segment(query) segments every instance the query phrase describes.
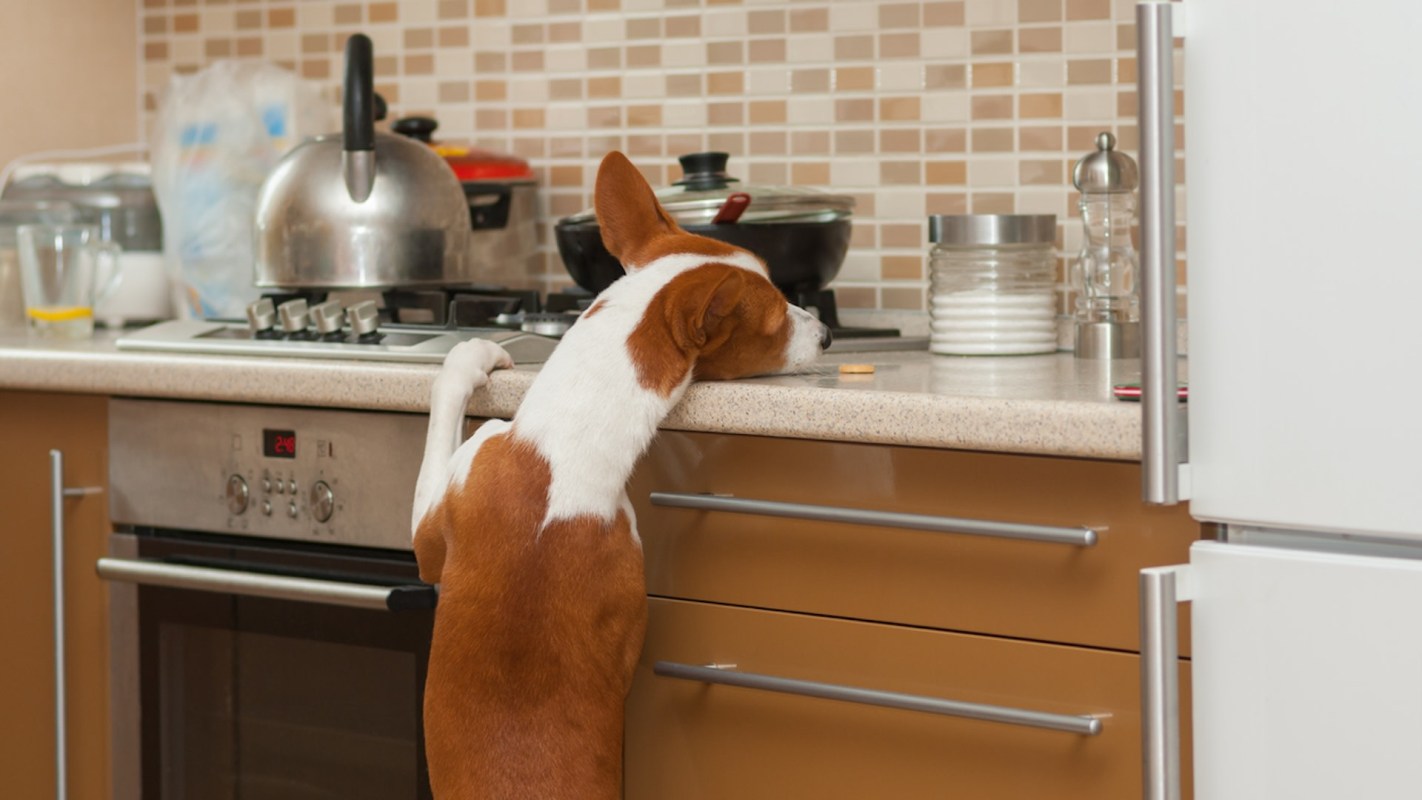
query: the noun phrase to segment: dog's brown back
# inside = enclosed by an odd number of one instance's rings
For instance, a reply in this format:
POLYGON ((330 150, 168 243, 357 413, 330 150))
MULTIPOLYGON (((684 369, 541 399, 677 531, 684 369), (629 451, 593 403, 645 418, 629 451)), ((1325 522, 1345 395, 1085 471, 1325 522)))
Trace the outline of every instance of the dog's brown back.
POLYGON ((442 560, 441 593, 424 703, 427 757, 435 796, 441 800, 488 798, 592 799, 620 797, 623 704, 641 645, 646 618, 642 554, 623 514, 611 525, 588 519, 557 520, 538 533, 546 506, 548 467, 530 447, 503 433, 486 442, 474 459, 464 495, 429 514, 415 541, 422 565, 442 560), (441 546, 444 558, 429 558, 441 546))

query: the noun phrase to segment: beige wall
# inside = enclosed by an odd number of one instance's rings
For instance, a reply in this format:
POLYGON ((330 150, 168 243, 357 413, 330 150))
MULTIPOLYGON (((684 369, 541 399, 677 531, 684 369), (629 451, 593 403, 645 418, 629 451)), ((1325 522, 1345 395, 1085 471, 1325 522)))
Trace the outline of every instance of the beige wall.
POLYGON ((549 287, 569 282, 552 242, 555 219, 585 209, 598 161, 608 149, 623 149, 659 185, 679 177, 676 155, 705 148, 732 152, 731 174, 758 184, 794 183, 852 195, 858 200, 852 248, 834 285, 842 307, 924 310, 926 287, 926 215, 937 213, 1055 213, 1061 253, 1074 254, 1082 238, 1069 171, 1103 129, 1115 132, 1125 152, 1136 153, 1133 0, 263 0, 143 0, 140 10, 144 108, 155 110, 171 75, 191 73, 218 58, 263 58, 334 89, 341 74, 342 46, 351 33, 362 30, 374 40, 376 84, 397 116, 432 112, 442 122, 437 136, 518 154, 530 160, 540 179, 543 277, 549 287))
POLYGON ((0 0, 0 83, 6 122, 0 129, 0 165, 22 154, 59 148, 83 148, 134 141, 138 135, 138 87, 137 0, 0 0))

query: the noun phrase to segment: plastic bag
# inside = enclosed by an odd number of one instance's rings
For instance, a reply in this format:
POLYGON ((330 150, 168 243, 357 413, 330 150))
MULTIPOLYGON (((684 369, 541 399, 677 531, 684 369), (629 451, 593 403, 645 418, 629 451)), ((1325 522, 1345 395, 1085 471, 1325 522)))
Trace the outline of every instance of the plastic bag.
POLYGON ((163 219, 165 259, 178 296, 174 305, 185 318, 243 317, 245 306, 257 297, 254 281, 254 238, 255 200, 263 180, 284 154, 307 137, 336 131, 336 108, 316 86, 275 65, 263 62, 220 60, 194 75, 172 77, 156 117, 151 142, 153 185, 163 219))

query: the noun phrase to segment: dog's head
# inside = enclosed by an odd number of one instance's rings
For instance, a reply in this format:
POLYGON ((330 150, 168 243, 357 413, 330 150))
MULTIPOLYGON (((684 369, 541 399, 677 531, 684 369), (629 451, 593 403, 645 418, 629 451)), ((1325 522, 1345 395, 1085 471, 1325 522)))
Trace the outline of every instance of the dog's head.
MULTIPOLYGON (((764 262, 748 251, 726 243, 683 231, 659 203, 651 187, 625 156, 613 151, 604 158, 596 180, 595 206, 604 245, 622 263, 629 275, 647 269, 675 273, 653 297, 642 323, 629 342, 640 363, 645 359, 665 362, 690 360, 695 380, 727 379, 801 369, 813 362, 830 342, 829 330, 811 314, 790 304, 769 280, 764 262)), ((677 371, 668 362, 660 374, 671 376, 677 371)))

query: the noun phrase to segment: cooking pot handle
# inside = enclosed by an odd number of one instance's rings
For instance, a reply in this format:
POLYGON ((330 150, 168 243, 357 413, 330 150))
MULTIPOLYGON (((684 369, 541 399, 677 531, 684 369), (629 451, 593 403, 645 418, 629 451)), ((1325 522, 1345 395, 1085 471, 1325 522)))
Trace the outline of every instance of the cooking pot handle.
POLYGON ((343 91, 343 149, 342 164, 344 180, 353 202, 362 203, 370 194, 375 176, 374 152, 375 148, 373 80, 373 50, 371 40, 363 34, 354 34, 347 40, 345 53, 346 63, 343 91))
POLYGON ((469 205, 472 230, 491 230, 502 229, 508 226, 513 196, 513 187, 508 185, 480 186, 466 183, 463 187, 465 195, 469 205))

